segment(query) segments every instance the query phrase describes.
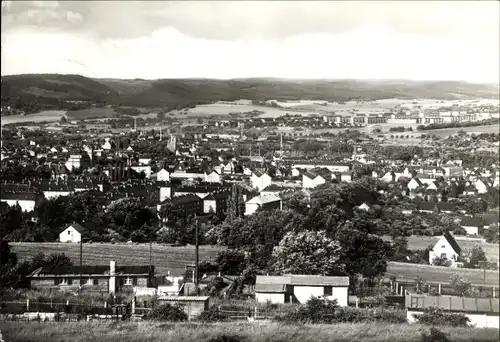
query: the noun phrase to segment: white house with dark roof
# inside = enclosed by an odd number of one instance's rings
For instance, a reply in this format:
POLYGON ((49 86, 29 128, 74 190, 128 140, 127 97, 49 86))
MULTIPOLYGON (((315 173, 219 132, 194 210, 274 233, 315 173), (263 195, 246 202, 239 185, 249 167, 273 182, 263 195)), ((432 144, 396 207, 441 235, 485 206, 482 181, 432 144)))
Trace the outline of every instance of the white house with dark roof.
POLYGON ((268 174, 261 170, 258 169, 253 171, 250 180, 251 186, 258 189, 260 191, 268 186, 272 184, 272 179, 268 174))
POLYGON ((326 183, 326 179, 320 175, 315 174, 310 171, 307 171, 303 174, 302 179, 302 186, 307 189, 310 188, 314 188, 322 184, 326 183))
POLYGON ((78 223, 74 223, 70 225, 59 234, 59 238, 60 242, 66 242, 77 243, 81 242, 81 237, 83 233, 84 228, 79 224, 78 223))
POLYGON ((268 195, 266 196, 262 196, 254 197, 245 203, 245 215, 250 215, 256 212, 259 208, 270 209, 268 210, 275 209, 282 209, 282 201, 280 197, 275 195, 268 195))
POLYGON ((452 262, 452 268, 455 264, 462 251, 460 247, 451 233, 447 232, 441 237, 429 252, 429 262, 431 265, 436 257, 445 257, 452 262))
POLYGON ((483 225, 481 219, 476 217, 472 217, 464 216, 460 222, 460 226, 464 229, 465 229, 468 235, 478 235, 480 227, 483 225))
POLYGON ((257 302, 286 303, 305 303, 312 297, 324 297, 332 300, 336 299, 339 306, 348 306, 348 297, 349 277, 345 276, 330 276, 308 275, 265 276, 258 275, 256 279, 255 294, 257 302))

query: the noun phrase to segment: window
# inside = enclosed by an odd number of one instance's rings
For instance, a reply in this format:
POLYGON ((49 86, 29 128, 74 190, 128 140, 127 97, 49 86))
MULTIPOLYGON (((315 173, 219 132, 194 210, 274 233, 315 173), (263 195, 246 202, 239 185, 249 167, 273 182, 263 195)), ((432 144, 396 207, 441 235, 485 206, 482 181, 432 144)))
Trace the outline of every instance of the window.
POLYGON ((99 283, 98 279, 96 278, 94 278, 93 281, 93 285, 98 285, 99 283))
POLYGON ((445 245, 441 245, 441 249, 445 249, 447 247, 445 245))
POLYGON ((446 253, 441 253, 441 258, 446 258, 447 257, 446 253))
POLYGON ((93 279, 92 278, 88 278, 87 281, 87 285, 93 285, 93 279))
POLYGON ((332 287, 330 286, 325 286, 324 289, 324 295, 327 296, 331 296, 332 294, 332 287))
POLYGON ((123 285, 132 285, 132 279, 131 277, 127 277, 125 281, 125 284, 123 285))

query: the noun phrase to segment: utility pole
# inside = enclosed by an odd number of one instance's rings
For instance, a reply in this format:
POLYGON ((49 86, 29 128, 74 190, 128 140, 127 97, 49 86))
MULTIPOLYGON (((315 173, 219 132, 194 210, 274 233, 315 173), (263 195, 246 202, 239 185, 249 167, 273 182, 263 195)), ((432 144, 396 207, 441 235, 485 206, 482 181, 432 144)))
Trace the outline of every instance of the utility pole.
POLYGON ((80 239, 80 261, 79 278, 78 297, 78 301, 80 305, 79 304, 81 310, 82 308, 81 303, 81 299, 82 281, 82 277, 83 259, 83 236, 81 236, 80 239))
POLYGON ((195 286, 195 292, 198 297, 199 293, 198 280, 199 276, 198 274, 199 272, 199 241, 198 237, 199 233, 198 220, 195 214, 195 280, 194 278, 195 286))

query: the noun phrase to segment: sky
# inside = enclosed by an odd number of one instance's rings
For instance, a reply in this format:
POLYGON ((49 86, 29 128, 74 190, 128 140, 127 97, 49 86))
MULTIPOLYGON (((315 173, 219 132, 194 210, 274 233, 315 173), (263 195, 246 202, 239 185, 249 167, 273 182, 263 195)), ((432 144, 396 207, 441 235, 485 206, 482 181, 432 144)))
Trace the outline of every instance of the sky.
POLYGON ((220 78, 270 77, 304 79, 381 79, 456 80, 499 83, 500 6, 498 1, 368 1, 364 2, 344 1, 164 1, 160 2, 108 1, 2 1, 1 64, 2 75, 33 73, 79 74, 99 78, 220 78))

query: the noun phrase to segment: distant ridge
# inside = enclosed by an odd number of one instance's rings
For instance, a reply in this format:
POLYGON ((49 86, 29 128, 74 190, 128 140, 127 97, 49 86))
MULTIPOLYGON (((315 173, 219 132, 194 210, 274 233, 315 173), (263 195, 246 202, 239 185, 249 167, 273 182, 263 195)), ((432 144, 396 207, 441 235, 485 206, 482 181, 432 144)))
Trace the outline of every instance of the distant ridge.
POLYGON ((130 79, 90 78, 79 75, 41 74, 16 75, 2 76, 2 102, 9 101, 19 97, 31 101, 35 99, 41 103, 53 103, 58 101, 81 100, 94 101, 98 99, 108 104, 144 107, 168 107, 190 103, 198 104, 243 99, 257 100, 261 101, 270 99, 289 100, 308 99, 312 100, 345 101, 354 99, 371 100, 394 98, 408 99, 421 98, 430 98, 442 100, 473 98, 498 98, 498 85, 472 83, 461 81, 422 81, 400 80, 325 80, 309 79, 297 80, 273 78, 240 78, 227 80, 209 79, 160 79, 156 80, 130 79))

